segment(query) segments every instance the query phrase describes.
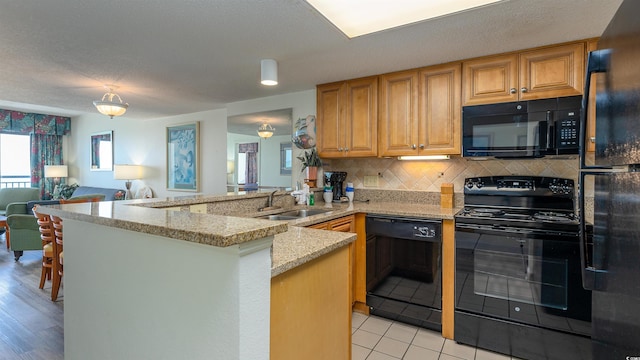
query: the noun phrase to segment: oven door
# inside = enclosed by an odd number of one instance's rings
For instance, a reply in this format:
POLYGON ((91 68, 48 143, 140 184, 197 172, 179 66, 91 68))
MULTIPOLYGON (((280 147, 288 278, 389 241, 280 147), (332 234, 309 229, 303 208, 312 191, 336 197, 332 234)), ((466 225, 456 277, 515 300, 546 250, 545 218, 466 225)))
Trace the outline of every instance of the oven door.
POLYGON ((581 283, 579 241, 577 233, 554 232, 530 229, 485 226, 472 224, 458 224, 455 231, 456 249, 456 311, 572 333, 586 335, 590 335, 591 294, 582 288, 581 283))

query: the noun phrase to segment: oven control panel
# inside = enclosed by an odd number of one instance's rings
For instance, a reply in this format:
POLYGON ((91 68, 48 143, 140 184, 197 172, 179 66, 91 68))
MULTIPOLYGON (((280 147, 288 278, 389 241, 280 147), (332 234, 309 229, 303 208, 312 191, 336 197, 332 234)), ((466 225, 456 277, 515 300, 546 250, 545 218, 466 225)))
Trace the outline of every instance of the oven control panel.
POLYGON ((573 179, 533 176, 513 176, 498 176, 476 177, 466 178, 464 184, 464 193, 470 195, 493 195, 524 196, 535 196, 539 197, 550 196, 573 198, 575 188, 573 179))
POLYGON ((572 194, 574 190, 574 184, 573 180, 567 179, 561 179, 557 178, 552 180, 548 187, 551 192, 555 194, 572 194))
POLYGON ((534 180, 519 180, 507 179, 503 179, 496 182, 496 189, 525 189, 534 190, 534 180))

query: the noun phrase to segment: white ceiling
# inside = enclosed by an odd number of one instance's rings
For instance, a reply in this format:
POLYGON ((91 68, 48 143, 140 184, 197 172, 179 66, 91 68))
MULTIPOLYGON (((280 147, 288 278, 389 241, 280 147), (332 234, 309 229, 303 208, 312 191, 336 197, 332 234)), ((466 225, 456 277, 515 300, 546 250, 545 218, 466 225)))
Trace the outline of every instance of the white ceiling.
POLYGON ((352 39, 347 38, 303 0, 0 0, 0 108, 69 116, 97 112, 91 102, 102 97, 104 84, 119 85, 118 93, 130 106, 125 118, 150 119, 221 108, 227 103, 310 89, 317 84, 406 69, 548 44, 599 36, 623 0, 512 0, 499 4, 352 39), (261 58, 273 58, 279 62, 279 85, 270 88, 259 84, 261 58))

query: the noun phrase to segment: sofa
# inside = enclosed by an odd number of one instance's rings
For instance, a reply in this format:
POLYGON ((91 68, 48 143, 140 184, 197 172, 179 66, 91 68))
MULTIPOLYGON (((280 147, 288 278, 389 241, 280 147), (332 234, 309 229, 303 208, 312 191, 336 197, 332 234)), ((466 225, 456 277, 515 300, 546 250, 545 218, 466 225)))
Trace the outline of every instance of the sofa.
MULTIPOLYGON (((25 250, 42 250, 42 244, 38 225, 32 210, 35 205, 39 205, 43 206, 60 204, 60 200, 35 200, 32 199, 28 200, 15 202, 8 204, 6 208, 7 224, 8 228, 7 237, 7 241, 10 242, 10 248, 14 253, 15 260, 18 261, 25 250)), ((91 199, 98 198, 102 200, 111 200, 109 201, 124 199, 125 190, 119 189, 80 186, 75 189, 68 200, 91 199)))

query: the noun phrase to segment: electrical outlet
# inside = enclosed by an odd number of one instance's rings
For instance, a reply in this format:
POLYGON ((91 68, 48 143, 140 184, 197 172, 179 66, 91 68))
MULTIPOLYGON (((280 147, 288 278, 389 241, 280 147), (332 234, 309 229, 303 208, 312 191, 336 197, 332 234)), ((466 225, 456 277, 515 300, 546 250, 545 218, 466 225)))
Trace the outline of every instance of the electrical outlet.
POLYGON ((376 175, 365 175, 364 178, 364 187, 377 187, 378 185, 378 176, 376 175))

